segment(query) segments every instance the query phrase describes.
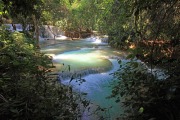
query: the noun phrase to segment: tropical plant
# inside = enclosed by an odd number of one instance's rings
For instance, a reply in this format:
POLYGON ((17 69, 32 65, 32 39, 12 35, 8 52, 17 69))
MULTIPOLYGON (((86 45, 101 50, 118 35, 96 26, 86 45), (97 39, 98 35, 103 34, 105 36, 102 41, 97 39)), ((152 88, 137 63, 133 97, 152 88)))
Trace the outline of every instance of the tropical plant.
POLYGON ((28 119, 32 119, 36 120, 40 119, 47 120, 51 119, 55 120, 62 119, 76 119, 81 117, 81 111, 80 107, 87 106, 88 102, 79 94, 74 93, 71 87, 65 86, 59 83, 58 79, 56 74, 55 76, 51 74, 52 63, 51 59, 47 56, 37 51, 33 44, 33 40, 28 38, 22 33, 17 32, 11 33, 1 28, 0 31, 0 76, 0 118, 4 120, 15 119, 21 120, 28 119), (78 103, 82 103, 81 105, 78 103))
POLYGON ((170 69, 166 72, 164 73, 167 75, 163 75, 161 70, 161 74, 160 71, 152 71, 143 63, 139 62, 135 60, 132 60, 126 63, 119 61, 121 66, 117 72, 113 73, 114 78, 116 79, 110 98, 115 97, 116 98, 116 102, 120 102, 123 103, 123 108, 125 109, 124 113, 121 117, 121 119, 128 120, 143 120, 145 119, 150 120, 154 119, 163 120, 175 120, 180 118, 179 114, 180 102, 177 100, 180 98, 179 93, 179 75, 176 73, 179 71, 179 67, 176 65, 179 61, 179 59, 171 63, 167 62, 173 66, 168 68, 170 69))
POLYGON ((141 120, 147 119, 150 120, 154 119, 163 120, 174 120, 179 119, 179 111, 180 105, 178 100, 179 98, 179 75, 176 74, 179 70, 179 55, 180 51, 179 44, 179 32, 175 32, 179 27, 178 5, 179 1, 175 0, 169 1, 162 1, 158 0, 154 1, 144 1, 140 0, 128 1, 120 1, 116 0, 114 4, 116 12, 114 12, 115 17, 119 18, 118 21, 114 20, 111 31, 109 32, 110 38, 110 44, 116 47, 120 44, 123 48, 126 42, 128 46, 133 43, 133 48, 127 58, 133 60, 124 65, 121 64, 122 67, 116 72, 115 71, 114 76, 117 80, 117 83, 112 91, 112 97, 117 97, 117 103, 120 99, 127 109, 124 116, 123 115, 124 119, 141 120), (158 72, 154 73, 154 67, 161 67, 161 71, 165 71, 166 76, 165 76, 160 80, 156 77, 160 76, 158 72), (134 57, 140 59, 146 63, 149 67, 149 73, 147 68, 141 63, 134 61, 134 57), (117 17, 115 13, 120 13, 117 17), (126 8, 125 12, 122 10, 126 8), (123 24, 119 24, 122 22, 123 24))

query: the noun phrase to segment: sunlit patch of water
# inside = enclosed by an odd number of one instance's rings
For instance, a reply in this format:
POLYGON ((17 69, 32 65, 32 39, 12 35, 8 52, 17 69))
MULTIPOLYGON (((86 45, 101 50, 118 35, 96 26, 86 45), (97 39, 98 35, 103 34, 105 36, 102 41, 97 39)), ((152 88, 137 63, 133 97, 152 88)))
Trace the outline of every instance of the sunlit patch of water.
POLYGON ((42 52, 55 51, 59 49, 52 48, 48 49, 41 50, 42 52))
POLYGON ((82 70, 90 68, 103 68, 108 69, 106 68, 111 68, 111 63, 108 59, 107 60, 105 54, 104 56, 102 51, 98 51, 97 49, 92 49, 88 48, 86 49, 84 48, 79 50, 73 51, 65 52, 61 54, 57 55, 56 54, 53 58, 53 61, 57 63, 63 63, 67 65, 70 65, 71 69, 74 70, 78 70, 78 69, 82 70))

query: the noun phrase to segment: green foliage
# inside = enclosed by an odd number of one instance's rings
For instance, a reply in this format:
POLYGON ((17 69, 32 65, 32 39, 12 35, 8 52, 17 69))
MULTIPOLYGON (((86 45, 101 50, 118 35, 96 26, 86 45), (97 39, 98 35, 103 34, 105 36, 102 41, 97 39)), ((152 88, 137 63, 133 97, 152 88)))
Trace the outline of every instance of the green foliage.
MULTIPOLYGON (((127 117, 124 119, 142 120, 146 119, 171 120, 179 119, 179 111, 180 105, 179 100, 180 89, 179 76, 180 70, 179 65, 180 61, 179 56, 179 29, 180 25, 179 18, 179 1, 177 0, 122 0, 35 0, 2 0, 0 3, 0 13, 2 24, 2 14, 8 16, 10 15, 13 20, 24 24, 31 23, 31 15, 35 15, 44 24, 50 24, 57 25, 63 29, 73 30, 89 28, 93 30, 98 30, 101 32, 109 35, 109 44, 116 48, 127 49, 132 42, 138 45, 136 49, 132 49, 130 54, 127 58, 132 60, 125 65, 120 65, 122 66, 118 71, 114 73, 114 77, 117 79, 117 83, 114 87, 111 97, 117 97, 117 102, 123 102, 127 109, 127 117), (168 77, 164 80, 160 81, 154 76, 148 72, 144 65, 133 60, 135 57, 141 58, 146 56, 147 62, 154 63, 154 61, 160 61, 162 68, 166 70, 168 77), (163 46, 155 47, 155 40, 169 41, 173 46, 162 48, 163 46), (142 46, 139 43, 143 40, 148 43, 146 40, 152 40, 152 45, 142 46), (167 51, 170 51, 170 59, 166 57, 167 51), (158 51, 164 51, 162 53, 158 51)), ((56 78, 52 77, 49 70, 52 64, 48 57, 36 51, 33 40, 28 38, 23 34, 15 32, 16 33, 10 33, 1 29, 0 32, 0 103, 0 117, 4 119, 75 119, 79 114, 79 109, 77 106, 77 97, 70 88, 57 84, 56 78)), ((87 101, 83 101, 82 104, 86 105, 87 101)), ((38 20, 37 21, 36 25, 38 25, 38 20)))
MULTIPOLYGON (((33 21, 32 17, 33 15, 36 19, 40 19, 42 12, 41 12, 43 7, 43 3, 42 0, 22 0, 24 1, 18 0, 3 0, 2 2, 3 8, 4 14, 3 12, 3 17, 7 19, 7 21, 9 20, 8 24, 9 23, 13 23, 13 24, 15 23, 22 24, 23 32, 25 32, 25 30, 28 24, 34 24, 34 23, 32 23, 36 21, 33 21), (6 16, 8 17, 5 17, 6 16)), ((6 21, 5 23, 7 23, 6 21)), ((35 25, 33 25, 35 26, 37 26, 35 25)), ((37 24, 37 21, 36 23, 37 24)))
POLYGON ((41 13, 42 13, 41 18, 42 24, 49 25, 56 25, 57 20, 58 21, 62 21, 60 20, 65 18, 68 11, 67 9, 64 1, 56 0, 43 0, 42 10, 41 13))
POLYGON ((68 10, 67 17, 66 15, 68 25, 67 28, 68 29, 87 29, 104 31, 103 28, 104 22, 103 17, 107 15, 108 10, 105 9, 112 5, 111 4, 112 0, 93 0, 73 0, 75 1, 66 2, 66 6, 68 10))
POLYGON ((176 38, 178 34, 173 32, 176 31, 178 29, 179 23, 177 22, 179 18, 178 14, 177 16, 178 10, 177 12, 178 7, 177 6, 179 2, 177 1, 179 0, 163 1, 159 1, 161 0, 155 1, 157 0, 154 0, 150 1, 138 1, 134 4, 135 10, 134 8, 135 24, 136 30, 142 38, 143 39, 153 39, 170 40, 174 37, 176 38))
POLYGON ((132 1, 124 1, 116 0, 118 1, 113 1, 113 2, 107 11, 108 11, 106 15, 107 16, 104 16, 105 21, 106 29, 107 32, 109 36, 109 44, 114 47, 116 48, 120 48, 122 49, 126 48, 127 50, 128 43, 134 40, 135 34, 133 32, 133 17, 131 16, 132 10, 132 1))
POLYGON ((0 76, 0 118, 4 120, 10 120, 8 119, 19 120, 29 119, 38 120, 46 120, 70 119, 70 120, 79 118, 81 114, 80 115, 80 111, 79 102, 87 103, 88 102, 81 97, 81 95, 74 94, 71 87, 61 85, 58 81, 56 76, 51 75, 52 62, 50 58, 43 54, 37 51, 31 42, 31 39, 27 39, 24 34, 17 32, 11 33, 1 28, 0 31, 0 76))
POLYGON ((142 40, 157 40, 155 39, 164 40, 169 40, 171 41, 179 38, 179 32, 177 32, 180 24, 179 25, 178 6, 179 1, 177 0, 166 1, 156 0, 149 1, 147 0, 129 0, 131 1, 123 0, 114 0, 113 4, 106 10, 108 14, 107 13, 105 17, 104 15, 105 20, 104 25, 107 27, 104 27, 106 30, 109 36, 110 40, 109 42, 111 46, 118 48, 128 48, 130 42, 136 42, 142 40))
MULTIPOLYGON (((117 99, 116 102, 122 102, 125 108, 124 116, 123 114, 122 117, 125 120, 141 120, 148 119, 169 120, 174 120, 179 117, 179 110, 180 106, 179 97, 180 99, 179 92, 180 88, 179 83, 179 76, 177 72, 178 72, 180 68, 179 68, 177 64, 179 61, 179 59, 171 63, 167 62, 171 67, 169 67, 169 71, 166 74, 169 76, 163 78, 165 79, 161 80, 157 79, 156 72, 153 75, 151 71, 150 72, 144 64, 133 59, 132 60, 126 63, 119 61, 121 67, 120 67, 118 71, 113 74, 115 79, 117 79, 112 91, 112 93, 110 97, 114 97, 117 99)), ((165 68, 167 69, 167 65, 165 68)))
POLYGON ((18 17, 16 16, 20 14, 25 18, 31 16, 33 14, 37 16, 39 16, 39 14, 41 10, 38 6, 42 5, 42 1, 40 0, 22 0, 24 1, 18 0, 3 0, 4 8, 4 10, 7 10, 12 17, 18 17))
POLYGON ((152 101, 153 99, 153 95, 151 91, 154 90, 154 84, 155 78, 149 74, 148 75, 147 69, 144 68, 144 65, 135 61, 132 61, 125 63, 118 71, 113 74, 116 79, 118 80, 116 85, 114 86, 111 97, 115 97, 117 98, 117 102, 121 101, 125 107, 130 112, 126 112, 128 113, 128 119, 135 117, 137 117, 137 120, 140 120, 140 116, 139 118, 138 115, 143 113, 146 105, 152 101))
POLYGON ((56 21, 55 26, 56 26, 62 29, 63 30, 65 30, 66 29, 68 24, 67 23, 67 19, 64 19, 56 21))
POLYGON ((124 65, 122 63, 120 69, 114 73, 114 77, 117 79, 116 84, 113 88, 111 97, 116 97, 118 102, 122 102, 126 109, 125 114, 122 118, 130 120, 149 120, 153 119, 162 120, 174 120, 179 119, 179 110, 180 106, 179 97, 180 99, 179 92, 179 76, 177 73, 180 69, 178 65, 180 61, 178 56, 180 52, 179 43, 179 32, 177 32, 179 27, 178 5, 179 1, 177 0, 164 1, 158 0, 154 0, 150 1, 146 0, 139 0, 131 1, 121 0, 116 0, 113 5, 109 21, 111 21, 108 33, 110 40, 109 42, 111 46, 118 48, 123 48, 130 45, 129 43, 135 43, 135 48, 131 49, 130 54, 126 57, 132 60, 124 65), (156 65, 166 72, 167 77, 162 80, 157 79, 152 73, 153 66, 156 65), (144 65, 133 60, 137 58, 151 64, 151 72, 146 72, 148 71, 144 65))

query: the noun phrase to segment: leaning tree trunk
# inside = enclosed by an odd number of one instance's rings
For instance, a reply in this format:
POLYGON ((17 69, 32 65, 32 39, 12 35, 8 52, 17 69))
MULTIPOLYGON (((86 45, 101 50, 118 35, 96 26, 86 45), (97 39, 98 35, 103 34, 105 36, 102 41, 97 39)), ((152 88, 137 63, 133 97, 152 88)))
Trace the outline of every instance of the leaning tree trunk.
POLYGON ((35 30, 34 31, 36 41, 35 46, 38 48, 40 48, 39 43, 39 34, 40 36, 39 30, 38 21, 35 16, 36 15, 32 15, 32 18, 35 30))

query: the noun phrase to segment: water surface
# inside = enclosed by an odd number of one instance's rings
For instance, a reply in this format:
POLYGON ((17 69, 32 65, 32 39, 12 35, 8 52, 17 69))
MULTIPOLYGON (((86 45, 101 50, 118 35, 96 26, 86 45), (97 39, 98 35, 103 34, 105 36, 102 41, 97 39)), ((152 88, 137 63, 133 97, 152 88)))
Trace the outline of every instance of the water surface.
POLYGON ((87 94, 86 98, 92 102, 94 104, 89 107, 91 107, 90 111, 92 112, 96 108, 99 106, 102 108, 107 108, 105 113, 104 111, 100 112, 96 115, 90 116, 88 116, 89 114, 86 110, 83 115, 82 120, 93 120, 98 119, 102 116, 108 120, 114 119, 119 116, 122 112, 122 110, 120 104, 115 102, 115 99, 107 99, 108 96, 110 96, 112 87, 111 89, 110 85, 113 81, 113 77, 109 74, 117 70, 119 66, 117 59, 119 59, 123 58, 124 54, 124 53, 116 50, 109 47, 107 43, 102 43, 99 39, 89 38, 88 39, 76 40, 77 41, 63 40, 55 41, 55 44, 52 44, 48 46, 43 47, 41 51, 52 56, 53 56, 53 61, 54 63, 57 67, 57 71, 59 71, 61 78, 61 82, 64 84, 69 85, 69 84, 73 86, 74 90, 77 92, 82 92, 87 93, 87 94), (83 74, 82 77, 86 81, 82 83, 81 84, 75 80, 72 80, 70 83, 70 78, 66 77, 62 77, 64 73, 72 73, 68 75, 71 77, 74 74, 77 72, 83 74), (86 74, 83 73, 86 72, 86 74))

